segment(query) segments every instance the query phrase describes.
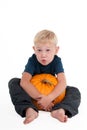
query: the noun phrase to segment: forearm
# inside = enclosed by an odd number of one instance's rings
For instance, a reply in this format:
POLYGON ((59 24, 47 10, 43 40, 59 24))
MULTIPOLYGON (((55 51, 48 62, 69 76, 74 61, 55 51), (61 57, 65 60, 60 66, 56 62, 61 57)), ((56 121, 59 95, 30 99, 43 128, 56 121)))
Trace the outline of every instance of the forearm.
POLYGON ((39 91, 29 82, 26 81, 24 82, 21 81, 20 84, 22 88, 23 88, 26 93, 34 99, 36 99, 41 95, 39 91))
POLYGON ((57 97, 65 90, 66 86, 66 82, 59 82, 55 87, 54 89, 48 96, 51 100, 52 101, 57 97))

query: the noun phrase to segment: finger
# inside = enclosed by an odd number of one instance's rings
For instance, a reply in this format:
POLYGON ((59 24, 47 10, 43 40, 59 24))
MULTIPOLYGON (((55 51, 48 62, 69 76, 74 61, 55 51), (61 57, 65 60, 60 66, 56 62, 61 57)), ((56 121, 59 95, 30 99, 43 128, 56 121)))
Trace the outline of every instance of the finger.
POLYGON ((36 98, 36 100, 38 101, 42 98, 40 97, 36 98))
POLYGON ((51 109, 49 108, 44 109, 47 111, 51 111, 51 109))

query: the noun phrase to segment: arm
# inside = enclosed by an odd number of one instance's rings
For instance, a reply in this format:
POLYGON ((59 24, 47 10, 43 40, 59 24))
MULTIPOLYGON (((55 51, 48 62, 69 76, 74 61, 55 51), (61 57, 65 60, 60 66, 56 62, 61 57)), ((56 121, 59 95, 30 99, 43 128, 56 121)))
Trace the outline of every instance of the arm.
POLYGON ((52 101, 62 93, 62 90, 63 92, 66 87, 66 81, 64 73, 60 73, 57 75, 58 83, 54 89, 48 96, 42 95, 38 98, 41 98, 38 100, 38 104, 40 104, 45 110, 48 109, 49 109, 50 104, 52 108, 52 105, 53 107, 52 101))
POLYGON ((32 77, 32 75, 27 72, 24 72, 21 79, 20 84, 21 87, 25 90, 28 95, 32 97, 32 98, 37 100, 38 96, 40 96, 41 95, 37 89, 32 85, 30 81, 32 77))
POLYGON ((64 73, 60 73, 57 75, 58 83, 54 89, 48 96, 52 102, 56 97, 57 97, 63 92, 67 85, 66 82, 66 78, 64 73))

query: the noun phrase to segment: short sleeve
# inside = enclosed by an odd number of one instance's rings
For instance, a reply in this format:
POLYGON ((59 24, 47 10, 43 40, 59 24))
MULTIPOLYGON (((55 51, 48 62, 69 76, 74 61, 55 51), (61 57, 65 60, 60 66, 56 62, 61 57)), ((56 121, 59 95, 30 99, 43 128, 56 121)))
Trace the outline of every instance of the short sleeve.
POLYGON ((57 74, 63 72, 64 72, 63 64, 62 63, 61 58, 56 56, 55 59, 55 73, 57 74))
POLYGON ((27 64, 25 66, 24 72, 27 72, 31 74, 32 76, 34 74, 35 68, 34 60, 31 56, 28 60, 27 64))

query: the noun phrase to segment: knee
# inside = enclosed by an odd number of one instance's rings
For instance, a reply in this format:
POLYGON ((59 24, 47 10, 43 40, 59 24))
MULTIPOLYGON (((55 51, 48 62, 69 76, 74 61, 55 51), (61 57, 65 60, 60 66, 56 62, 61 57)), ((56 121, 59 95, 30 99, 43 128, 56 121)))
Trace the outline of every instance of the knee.
POLYGON ((8 85, 9 89, 13 88, 11 87, 13 86, 19 82, 20 82, 20 79, 18 78, 13 78, 9 80, 8 85))
POLYGON ((72 87, 74 92, 79 96, 81 96, 80 90, 76 87, 72 87))
POLYGON ((79 89, 77 87, 67 86, 67 92, 71 93, 75 96, 77 96, 80 100, 81 98, 81 93, 79 89))

